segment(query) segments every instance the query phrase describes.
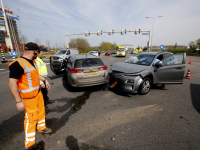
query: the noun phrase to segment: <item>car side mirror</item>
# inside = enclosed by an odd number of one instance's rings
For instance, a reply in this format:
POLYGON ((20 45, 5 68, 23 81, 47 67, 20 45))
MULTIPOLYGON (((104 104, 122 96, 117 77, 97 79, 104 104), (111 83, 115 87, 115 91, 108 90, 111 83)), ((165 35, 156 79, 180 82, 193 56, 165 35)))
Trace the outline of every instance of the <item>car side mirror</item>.
POLYGON ((160 61, 155 64, 155 65, 157 68, 162 67, 164 66, 162 61, 160 61))

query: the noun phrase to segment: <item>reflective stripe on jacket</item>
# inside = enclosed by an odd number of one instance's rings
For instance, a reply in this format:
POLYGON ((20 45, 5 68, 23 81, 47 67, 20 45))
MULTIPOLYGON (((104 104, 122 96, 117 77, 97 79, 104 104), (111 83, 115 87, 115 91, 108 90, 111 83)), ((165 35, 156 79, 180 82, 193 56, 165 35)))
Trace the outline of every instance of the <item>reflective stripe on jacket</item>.
POLYGON ((19 58, 9 64, 8 67, 14 63, 16 60, 24 70, 24 73, 18 81, 17 84, 19 89, 19 93, 21 98, 28 99, 34 97, 38 94, 40 87, 39 82, 40 82, 38 69, 36 64, 35 61, 33 61, 35 66, 34 68, 26 59, 23 58, 19 58))
POLYGON ((48 74, 46 65, 43 60, 38 57, 37 56, 36 61, 39 71, 39 74, 44 77, 46 77, 48 74))

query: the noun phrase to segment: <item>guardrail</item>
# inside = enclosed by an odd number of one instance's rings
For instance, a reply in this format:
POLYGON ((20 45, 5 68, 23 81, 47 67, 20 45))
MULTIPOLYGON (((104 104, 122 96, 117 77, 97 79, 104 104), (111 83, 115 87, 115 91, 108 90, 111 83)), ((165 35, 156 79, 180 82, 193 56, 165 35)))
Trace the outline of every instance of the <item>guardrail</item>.
POLYGON ((200 56, 200 54, 196 53, 186 53, 187 55, 196 56, 200 56))

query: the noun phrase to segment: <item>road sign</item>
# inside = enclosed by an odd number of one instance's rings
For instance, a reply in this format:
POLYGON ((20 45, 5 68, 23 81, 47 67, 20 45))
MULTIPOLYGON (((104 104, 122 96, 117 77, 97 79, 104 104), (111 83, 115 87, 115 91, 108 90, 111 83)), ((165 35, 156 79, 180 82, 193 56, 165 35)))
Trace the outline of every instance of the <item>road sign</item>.
POLYGON ((196 49, 196 50, 200 50, 198 45, 196 49))
POLYGON ((5 31, 5 29, 6 31, 5 26, 0 26, 0 31, 5 31))
POLYGON ((11 55, 15 57, 17 54, 15 51, 11 51, 11 55))
POLYGON ((5 25, 4 22, 4 20, 0 20, 0 25, 5 25))
POLYGON ((149 35, 149 33, 142 33, 142 35, 149 35))
POLYGON ((160 49, 164 49, 164 45, 160 45, 160 49))
MULTIPOLYGON (((19 20, 19 16, 12 14, 8 13, 7 12, 6 17, 11 18, 17 20, 19 20)), ((0 16, 3 16, 3 12, 1 10, 0 12, 0 16)))
POLYGON ((187 46, 187 49, 190 49, 190 46, 187 46))

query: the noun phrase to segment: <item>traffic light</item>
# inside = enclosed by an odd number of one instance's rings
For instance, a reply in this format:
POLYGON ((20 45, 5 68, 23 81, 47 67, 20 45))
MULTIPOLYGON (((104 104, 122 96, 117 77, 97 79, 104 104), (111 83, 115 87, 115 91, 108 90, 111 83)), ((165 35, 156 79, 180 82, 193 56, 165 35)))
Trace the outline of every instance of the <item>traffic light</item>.
POLYGON ((85 35, 86 36, 88 36, 88 32, 86 30, 85 35))
POLYGON ((121 33, 122 36, 124 34, 124 30, 122 28, 120 33, 121 33))
POLYGON ((139 33, 140 35, 140 30, 142 29, 139 29, 139 33))
POLYGON ((100 31, 98 29, 97 34, 98 37, 100 35, 100 31))
POLYGON ((116 50, 118 50, 118 46, 117 45, 116 50))
POLYGON ((126 33, 126 28, 125 30, 125 35, 126 33))
POLYGON ((138 33, 137 34, 138 30, 137 32, 138 29, 134 29, 136 30, 134 32, 136 36, 138 33))
POLYGON ((112 31, 110 29, 108 32, 108 35, 111 35, 112 33, 112 31))
POLYGON ((101 34, 102 36, 102 32, 101 30, 101 34))

